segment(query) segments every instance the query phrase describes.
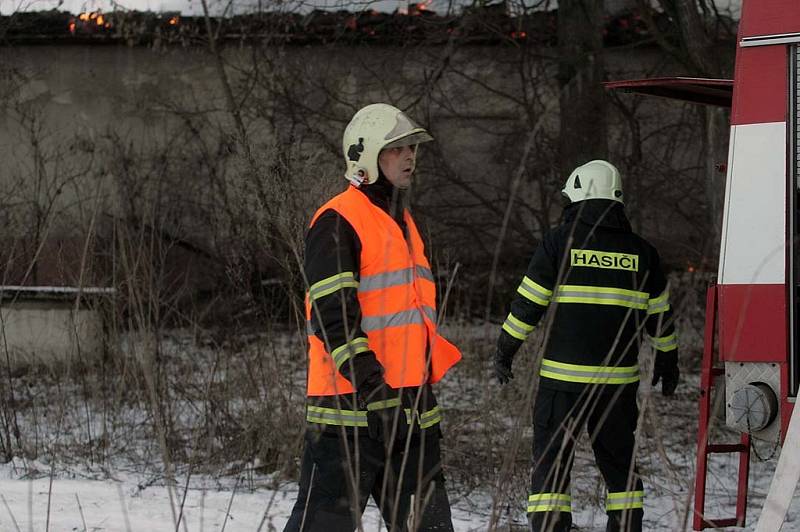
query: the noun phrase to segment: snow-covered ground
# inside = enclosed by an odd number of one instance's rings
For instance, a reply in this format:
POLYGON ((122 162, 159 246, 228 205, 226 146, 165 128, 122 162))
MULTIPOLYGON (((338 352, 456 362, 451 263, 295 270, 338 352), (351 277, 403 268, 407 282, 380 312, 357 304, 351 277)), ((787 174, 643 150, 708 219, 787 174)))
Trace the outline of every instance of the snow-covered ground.
MULTIPOLYGON (((180 530, 194 532, 282 530, 294 502, 297 486, 293 483, 285 483, 274 488, 248 486, 244 481, 223 487, 217 480, 190 478, 189 489, 177 488, 172 493, 163 485, 142 486, 143 478, 125 474, 114 480, 102 480, 59 474, 51 480, 45 465, 35 464, 43 470, 39 478, 22 478, 22 470, 8 463, 1 469, 0 492, 0 530, 73 531, 175 531, 176 516, 181 516, 180 530)), ((685 528, 681 521, 689 493, 674 493, 662 486, 657 490, 648 489, 645 508, 646 530, 659 531, 689 530, 691 521, 685 528)), ((456 530, 462 532, 487 530, 490 508, 489 496, 473 496, 468 499, 454 497, 453 519, 456 530)), ((757 465, 753 468, 751 482, 752 492, 746 530, 753 530, 774 465, 774 461, 768 465, 757 465)), ((574 513, 575 526, 582 531, 605 531, 605 517, 600 503, 576 494, 574 506, 583 505, 583 509, 574 513)), ((709 508, 719 508, 720 518, 731 515, 735 483, 732 476, 717 478, 719 485, 713 488, 709 508)), ((783 531, 799 530, 800 498, 796 497, 783 531)), ((364 530, 369 531, 382 529, 377 508, 369 507, 365 515, 364 530)), ((521 512, 514 521, 522 526, 521 512)), ((185 482, 186 478, 177 478, 178 483, 185 482)))
MULTIPOLYGON (((297 484, 286 483, 276 488, 248 487, 241 482, 222 487, 217 480, 191 479, 188 491, 180 487, 171 492, 163 485, 141 486, 142 479, 129 475, 113 480, 100 480, 73 478, 54 478, 52 484, 49 476, 32 479, 21 478, 12 471, 14 465, 5 465, 2 470, 3 478, 0 482, 0 530, 102 531, 175 531, 178 515, 182 521, 178 530, 244 532, 282 530, 293 506, 297 491, 297 484)), ((467 508, 462 504, 454 508, 453 520, 457 531, 485 530, 486 511, 467 508)), ((379 530, 381 526, 379 511, 371 503, 364 515, 363 530, 379 530)))
MULTIPOLYGON (((295 360, 288 369, 280 367, 296 349, 296 338, 271 336, 265 358, 220 358, 212 350, 196 346, 190 336, 177 333, 161 351, 168 359, 166 386, 176 389, 169 396, 176 436, 186 450, 185 456, 174 456, 175 482, 169 489, 153 429, 153 416, 146 395, 124 396, 114 387, 106 389, 88 373, 69 378, 31 373, 16 378, 16 412, 23 452, 0 469, 0 531, 259 531, 282 530, 293 505, 298 486, 290 479, 297 466, 289 457, 280 472, 268 472, 261 463, 224 465, 205 463, 200 452, 210 448, 208 456, 223 457, 228 440, 209 438, 203 426, 217 410, 241 424, 260 414, 259 403, 275 404, 274 390, 247 392, 236 388, 214 395, 227 382, 245 383, 237 372, 254 373, 245 363, 254 361, 293 381, 293 391, 283 408, 293 410, 285 419, 298 419, 302 410, 303 363, 295 360), (202 445, 193 441, 197 436, 209 439, 202 445)), ((528 475, 530 434, 525 375, 532 348, 515 365, 516 381, 502 389, 489 380, 485 354, 487 340, 495 331, 472 327, 455 332, 465 353, 465 360, 439 387, 439 397, 446 410, 444 450, 455 529, 460 532, 488 530, 495 493, 510 493, 498 501, 500 530, 525 530, 524 507, 528 475), (504 455, 511 463, 504 477, 498 472, 504 455), (506 478, 504 490, 497 489, 500 478, 506 478), (515 453, 511 447, 516 438, 519 444, 515 453)), ((665 399, 642 383, 639 463, 645 484, 645 531, 691 530, 697 421, 698 376, 688 363, 677 396, 665 399)), ((604 531, 604 487, 585 440, 578 448, 572 483, 574 520, 577 531, 604 531)), ((723 518, 733 516, 736 492, 737 455, 718 455, 711 457, 706 515, 723 518)), ((753 530, 777 460, 760 461, 754 454, 751 467, 747 530, 753 530)), ((795 496, 784 531, 800 530, 800 496, 795 496)), ((377 509, 371 507, 364 517, 364 531, 383 530, 377 509)), ((299 427, 267 427, 273 434, 300 434, 299 427)), ((776 454, 762 441, 756 445, 760 457, 776 454)), ((271 377, 265 373, 255 384, 271 377)))

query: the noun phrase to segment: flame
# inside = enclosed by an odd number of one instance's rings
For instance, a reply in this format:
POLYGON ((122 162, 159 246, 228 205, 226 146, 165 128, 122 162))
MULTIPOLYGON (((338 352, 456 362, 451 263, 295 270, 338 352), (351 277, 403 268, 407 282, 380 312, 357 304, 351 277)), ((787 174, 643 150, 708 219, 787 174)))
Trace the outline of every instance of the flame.
POLYGON ((174 26, 179 24, 179 18, 178 16, 174 16, 170 18, 168 22, 169 24, 170 25, 174 26))
POLYGON ((430 7, 433 0, 423 0, 419 2, 412 2, 408 4, 406 8, 398 8, 396 12, 397 14, 405 16, 420 16, 427 12, 428 13, 434 14, 430 7))
POLYGON ((82 29, 86 29, 95 26, 99 28, 111 28, 113 25, 111 21, 107 19, 100 11, 93 11, 89 12, 83 12, 78 15, 77 18, 70 18, 69 31, 74 35, 76 31, 79 23, 82 29))

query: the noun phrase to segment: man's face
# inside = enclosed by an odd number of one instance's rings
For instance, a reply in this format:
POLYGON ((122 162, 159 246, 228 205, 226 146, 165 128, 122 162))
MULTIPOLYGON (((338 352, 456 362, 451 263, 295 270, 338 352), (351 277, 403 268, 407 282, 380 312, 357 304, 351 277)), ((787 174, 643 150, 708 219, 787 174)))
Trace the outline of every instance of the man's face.
POLYGON ((396 187, 401 189, 405 189, 409 187, 411 183, 411 177, 415 167, 416 149, 416 145, 384 149, 380 153, 378 159, 379 167, 388 180, 396 187))

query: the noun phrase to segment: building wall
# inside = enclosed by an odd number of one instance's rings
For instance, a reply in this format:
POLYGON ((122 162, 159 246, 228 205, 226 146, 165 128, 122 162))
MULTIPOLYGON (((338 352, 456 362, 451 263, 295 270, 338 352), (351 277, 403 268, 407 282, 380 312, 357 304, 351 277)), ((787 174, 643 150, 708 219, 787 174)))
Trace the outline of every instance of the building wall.
POLYGON ((35 364, 68 363, 80 360, 84 361, 95 359, 102 356, 104 347, 102 315, 98 310, 86 308, 75 310, 70 302, 27 301, 23 302, 4 303, 0 309, 2 320, 0 327, 3 342, 0 347, 3 357, 8 353, 12 366, 35 364))
MULTIPOLYGON (((412 105, 417 119, 430 127, 438 143, 421 151, 415 202, 420 216, 434 219, 432 237, 474 260, 490 255, 509 188, 519 165, 528 130, 537 127, 545 133, 528 159, 512 226, 518 233, 510 240, 528 255, 530 245, 559 215, 558 183, 564 179, 548 165, 554 156, 549 138, 558 136, 558 88, 552 66, 553 49, 525 50, 511 46, 462 46, 448 61, 442 75, 437 78, 447 46, 289 46, 265 52, 271 62, 259 59, 260 84, 247 84, 260 50, 228 45, 224 55, 235 96, 249 95, 243 118, 258 161, 280 168, 293 156, 292 175, 269 186, 297 191, 291 197, 299 226, 303 226, 324 193, 341 186, 340 135, 348 119, 359 106, 376 101, 390 101, 402 107, 412 105), (478 235, 461 220, 486 218, 487 235, 478 235), (293 100, 278 100, 280 82, 294 89, 293 100), (435 151, 446 166, 431 167, 426 150, 435 151), (469 207, 447 210, 438 197, 469 207), (523 52, 532 54, 522 73, 518 59, 523 52), (548 212, 536 214, 543 202, 548 212), (545 186, 538 181, 547 172, 545 186), (473 216, 470 209, 484 210, 473 216)), ((232 188, 241 175, 242 154, 235 150, 236 131, 213 57, 205 49, 127 47, 116 45, 15 46, 0 65, 24 75, 13 106, 0 109, 0 204, 31 205, 29 209, 0 210, 0 234, 28 238, 40 224, 48 223, 47 237, 66 238, 108 220, 97 213, 123 218, 133 214, 168 224, 170 232, 216 254, 230 240, 224 223, 192 208, 220 204, 219 190, 211 186, 211 179, 225 179, 232 188), (184 201, 182 209, 173 208, 172 198, 184 201), (186 131, 194 126, 198 132, 191 138, 186 131), (208 149, 207 159, 197 150, 208 149), (155 154, 145 161, 141 154, 155 154)), ((701 146, 696 107, 647 98, 636 103, 636 118, 644 144, 643 163, 666 171, 671 182, 653 189, 650 171, 625 176, 627 204, 636 228, 660 245, 674 245, 675 254, 700 252, 704 229, 664 209, 703 196, 701 146)), ((654 46, 607 49, 605 59, 609 80, 685 73, 654 46)), ((634 151, 626 132, 628 117, 612 117, 609 144, 614 159, 621 167, 634 151)), ((231 205, 221 207, 235 211, 243 205, 234 192, 231 205)), ((697 210, 695 203, 680 207, 684 217, 697 210)), ((631 104, 636 97, 621 95, 619 100, 631 104)), ((667 262, 683 262, 668 252, 667 262)), ((586 127, 592 128, 592 117, 586 117, 586 127)))

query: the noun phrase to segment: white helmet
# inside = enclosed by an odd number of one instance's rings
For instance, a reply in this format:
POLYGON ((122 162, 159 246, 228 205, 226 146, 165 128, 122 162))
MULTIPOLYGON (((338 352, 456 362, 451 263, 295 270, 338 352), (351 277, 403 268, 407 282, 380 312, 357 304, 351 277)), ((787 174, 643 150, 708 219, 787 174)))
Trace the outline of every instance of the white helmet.
POLYGON ((362 108, 355 114, 346 128, 343 137, 343 151, 347 166, 345 177, 358 187, 365 182, 369 184, 374 183, 379 177, 378 156, 381 150, 394 147, 414 145, 434 140, 432 136, 423 128, 418 125, 404 113, 395 107, 387 104, 377 103, 362 108))
POLYGON ((593 160, 583 165, 578 167, 571 173, 561 193, 573 203, 589 199, 603 199, 614 200, 624 204, 620 171, 613 165, 605 160, 593 160))

